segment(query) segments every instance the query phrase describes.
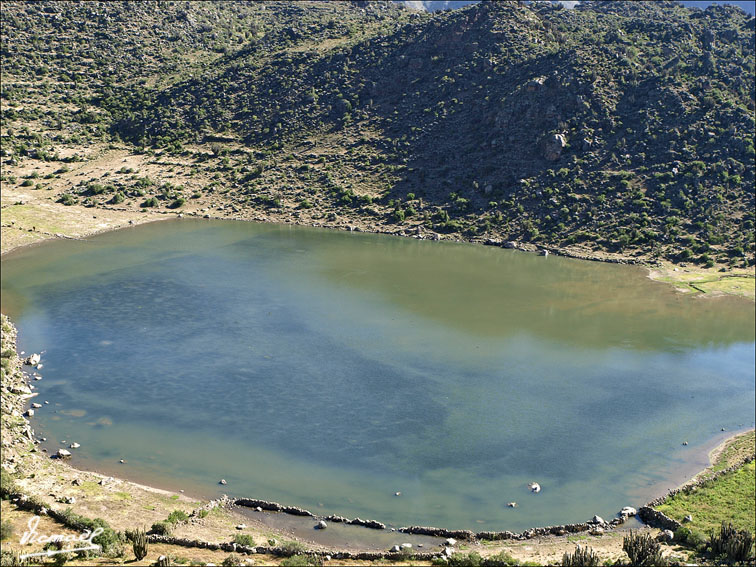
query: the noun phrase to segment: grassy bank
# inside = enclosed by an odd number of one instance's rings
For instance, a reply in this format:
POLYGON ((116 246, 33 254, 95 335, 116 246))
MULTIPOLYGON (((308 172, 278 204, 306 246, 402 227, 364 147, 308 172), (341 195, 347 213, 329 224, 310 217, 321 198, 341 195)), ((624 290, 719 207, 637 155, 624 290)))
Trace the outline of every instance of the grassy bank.
POLYGON ((744 457, 753 456, 755 439, 754 430, 733 439, 718 452, 711 467, 702 473, 699 478, 712 478, 696 490, 689 493, 677 493, 655 508, 682 523, 702 540, 713 531, 718 530, 722 522, 732 523, 738 529, 756 532, 756 513, 754 509, 756 498, 756 464, 752 461, 735 470, 719 476, 715 476, 717 472, 724 470, 743 460, 744 457), (685 516, 692 516, 692 521, 684 522, 685 516))

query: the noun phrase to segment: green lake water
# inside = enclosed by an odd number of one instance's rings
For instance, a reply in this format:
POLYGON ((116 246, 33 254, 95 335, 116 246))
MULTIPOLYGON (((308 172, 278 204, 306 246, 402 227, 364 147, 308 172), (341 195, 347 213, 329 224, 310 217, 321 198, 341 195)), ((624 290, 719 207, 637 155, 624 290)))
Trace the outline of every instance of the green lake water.
POLYGON ((206 497, 224 493, 273 500, 318 512, 375 519, 395 526, 415 524, 479 530, 521 530, 528 527, 584 521, 597 514, 609 519, 624 505, 639 507, 705 463, 705 449, 727 432, 754 425, 754 303, 736 298, 689 298, 647 278, 640 268, 538 256, 498 248, 266 224, 182 219, 108 233, 83 241, 58 241, 18 251, 2 259, 2 306, 19 327, 19 349, 44 353, 38 400, 51 402, 36 412, 33 426, 51 451, 76 440, 75 465, 206 497), (541 494, 529 493, 529 481, 541 483, 541 494))

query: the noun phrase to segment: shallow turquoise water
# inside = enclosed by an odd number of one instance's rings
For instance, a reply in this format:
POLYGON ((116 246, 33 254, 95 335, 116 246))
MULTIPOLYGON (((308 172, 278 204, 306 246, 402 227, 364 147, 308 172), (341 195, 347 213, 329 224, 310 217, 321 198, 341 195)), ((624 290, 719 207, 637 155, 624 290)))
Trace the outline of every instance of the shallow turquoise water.
POLYGON ((18 323, 20 349, 44 353, 39 399, 51 401, 35 416, 37 432, 55 440, 82 443, 76 457, 79 465, 204 495, 224 493, 274 500, 319 512, 372 518, 396 525, 416 524, 475 529, 520 530, 530 526, 583 521, 597 513, 609 518, 624 505, 640 505, 700 464, 700 453, 720 432, 754 425, 754 307, 747 300, 689 298, 645 278, 642 270, 476 246, 282 226, 183 219, 110 233, 84 241, 57 242, 23 250, 2 261, 3 308, 18 323), (536 480, 544 487, 539 495, 530 494, 526 483, 536 480))

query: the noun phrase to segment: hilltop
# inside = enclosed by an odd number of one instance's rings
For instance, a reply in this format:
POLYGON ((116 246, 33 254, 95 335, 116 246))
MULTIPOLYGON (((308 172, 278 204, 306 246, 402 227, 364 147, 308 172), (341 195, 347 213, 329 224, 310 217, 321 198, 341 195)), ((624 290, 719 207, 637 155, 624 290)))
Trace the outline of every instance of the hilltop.
POLYGON ((418 13, 389 2, 299 3, 218 2, 120 3, 5 3, 3 7, 3 184, 51 189, 60 202, 97 207, 184 211, 337 226, 360 226, 371 230, 563 250, 588 256, 681 262, 726 269, 753 265, 754 251, 754 18, 731 6, 692 11, 674 2, 591 2, 566 11, 560 5, 484 2, 453 11, 418 13), (108 148, 126 150, 145 169, 106 167, 108 174, 71 175, 72 163, 101 156, 108 148))

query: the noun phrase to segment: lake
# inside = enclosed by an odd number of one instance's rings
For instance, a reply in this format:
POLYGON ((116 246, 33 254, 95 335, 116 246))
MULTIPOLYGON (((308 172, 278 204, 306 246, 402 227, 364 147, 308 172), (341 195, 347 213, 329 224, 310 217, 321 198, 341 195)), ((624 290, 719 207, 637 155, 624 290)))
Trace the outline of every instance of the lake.
POLYGON ((596 514, 610 519, 625 505, 639 507, 705 465, 705 450, 725 435, 754 425, 754 304, 743 299, 688 297, 646 277, 642 268, 588 262, 482 246, 257 223, 184 219, 143 225, 79 241, 57 241, 16 251, 2 261, 2 308, 19 327, 19 349, 44 353, 38 401, 50 401, 34 417, 34 427, 51 451, 76 441, 74 465, 197 495, 249 496, 304 507, 316 513, 375 519, 393 525, 428 525, 476 530, 522 530, 528 527, 586 521, 596 514), (531 480, 543 486, 539 495, 527 490, 531 480))

